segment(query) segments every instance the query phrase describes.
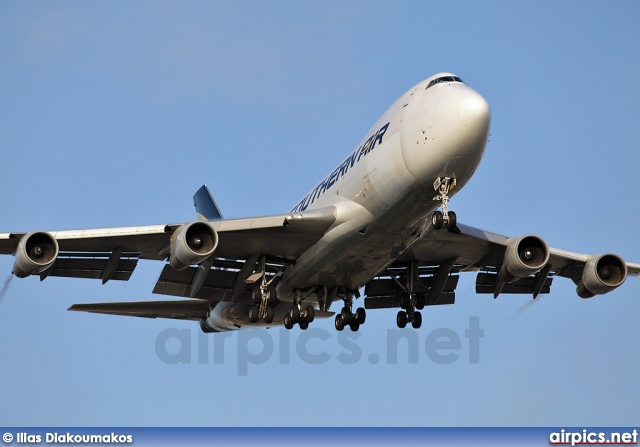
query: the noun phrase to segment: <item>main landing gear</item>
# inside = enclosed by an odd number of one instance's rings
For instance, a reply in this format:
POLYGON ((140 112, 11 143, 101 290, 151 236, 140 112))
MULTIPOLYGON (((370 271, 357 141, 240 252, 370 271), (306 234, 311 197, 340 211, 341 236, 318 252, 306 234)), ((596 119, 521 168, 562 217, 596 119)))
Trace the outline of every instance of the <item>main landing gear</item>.
POLYGON ((349 294, 344 300, 344 306, 339 314, 336 315, 335 320, 335 330, 342 331, 347 324, 353 332, 358 331, 360 325, 365 323, 366 317, 366 313, 365 309, 361 307, 357 309, 355 313, 352 311, 353 305, 353 299, 349 294))
POLYGON ((289 330, 297 323, 301 330, 306 330, 311 322, 314 320, 315 314, 315 310, 312 305, 308 305, 302 310, 302 305, 298 302, 294 302, 290 310, 285 314, 284 319, 284 327, 289 330))
POLYGON ((272 324, 274 317, 274 311, 273 306, 277 301, 276 285, 274 281, 278 278, 275 274, 271 279, 267 279, 266 270, 266 263, 265 256, 261 255, 257 262, 257 270, 259 278, 254 278, 251 290, 253 304, 249 307, 248 314, 248 318, 251 323, 256 323, 259 319, 263 319, 266 324, 272 324))
POLYGON ((421 310, 425 307, 426 298, 424 294, 411 294, 403 292, 400 298, 400 305, 404 310, 399 311, 397 315, 396 321, 398 328, 405 328, 409 321, 414 328, 417 329, 421 327, 422 321, 422 315, 417 309, 421 310))
POLYGON ((449 231, 457 231, 457 218, 455 212, 448 210, 449 192, 456 186, 456 179, 448 177, 440 177, 433 183, 434 190, 438 193, 434 200, 438 201, 442 207, 442 211, 435 211, 432 215, 432 225, 434 229, 440 229, 444 224, 449 231))
POLYGON ((275 287, 270 284, 268 285, 263 282, 259 287, 253 287, 252 294, 253 304, 249 307, 248 316, 250 323, 256 323, 259 319, 263 319, 266 324, 269 324, 273 322, 274 314, 274 309, 270 306, 277 301, 275 287))

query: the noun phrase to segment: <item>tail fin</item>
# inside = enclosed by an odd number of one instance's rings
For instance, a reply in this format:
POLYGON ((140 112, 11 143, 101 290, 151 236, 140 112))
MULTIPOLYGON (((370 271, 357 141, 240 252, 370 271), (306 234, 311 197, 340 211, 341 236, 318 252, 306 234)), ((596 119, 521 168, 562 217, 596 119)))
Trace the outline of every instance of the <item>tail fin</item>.
POLYGON ((223 217, 220 211, 207 186, 203 185, 195 194, 193 197, 196 213, 199 219, 213 221, 222 220, 223 217))

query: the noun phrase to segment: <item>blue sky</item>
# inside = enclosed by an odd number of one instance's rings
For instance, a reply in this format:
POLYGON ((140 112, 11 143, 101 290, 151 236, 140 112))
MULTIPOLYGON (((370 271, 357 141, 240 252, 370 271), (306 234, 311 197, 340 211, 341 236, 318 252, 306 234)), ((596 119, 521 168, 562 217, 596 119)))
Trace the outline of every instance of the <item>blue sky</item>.
MULTIPOLYGON (((451 203, 462 223, 507 235, 538 234, 552 246, 582 253, 615 252, 628 261, 640 262, 638 190, 640 73, 640 3, 631 1, 499 2, 32 2, 0 3, 0 156, 0 232, 174 223, 193 220, 192 194, 207 182, 226 218, 285 212, 348 154, 390 103, 419 81, 439 71, 453 71, 487 99, 492 109, 491 140, 476 175, 451 203)), ((640 279, 630 278, 618 291, 588 300, 579 299, 570 280, 556 280, 551 294, 534 303, 527 296, 475 296, 473 274, 461 278, 455 305, 425 310, 423 327, 413 335, 420 345, 417 363, 409 363, 405 345, 400 345, 397 364, 387 363, 388 338, 395 334, 395 310, 371 311, 355 343, 362 354, 354 365, 338 360, 344 349, 330 321, 316 321, 307 351, 331 357, 322 364, 309 364, 296 353, 300 330, 234 334, 227 338, 222 363, 214 362, 214 335, 203 339, 194 323, 81 314, 65 311, 73 303, 149 299, 162 264, 142 261, 128 283, 32 278, 12 280, 0 306, 0 425, 68 425, 275 426, 639 425, 640 408, 638 326, 640 279), (434 362, 424 351, 429 335, 440 328, 456 334, 461 341, 458 360, 447 365, 434 362), (168 364, 157 354, 156 343, 169 333, 191 339, 190 363, 168 364), (465 330, 475 316, 483 330, 478 363, 469 363, 465 330), (266 337, 274 343, 273 356, 239 374, 244 346, 257 356, 266 337), (198 353, 207 351, 209 359, 198 364, 198 353)), ((14 258, 2 257, 0 271, 9 276, 14 258)), ((164 346, 169 354, 179 352, 181 345, 175 337, 164 346)))

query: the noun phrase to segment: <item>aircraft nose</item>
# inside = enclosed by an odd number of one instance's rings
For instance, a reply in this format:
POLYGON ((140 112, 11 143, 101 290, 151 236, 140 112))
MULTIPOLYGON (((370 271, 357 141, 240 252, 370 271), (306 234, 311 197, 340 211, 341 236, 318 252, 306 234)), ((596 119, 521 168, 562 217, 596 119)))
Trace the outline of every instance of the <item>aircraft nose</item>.
POLYGON ((436 142, 447 155, 459 158, 467 158, 483 151, 487 141, 490 121, 490 110, 487 102, 480 94, 466 87, 463 91, 455 90, 445 91, 437 104, 435 111, 433 131, 436 142))
POLYGON ((488 127, 490 111, 487 101, 482 96, 475 92, 464 95, 458 102, 458 115, 463 124, 472 129, 476 129, 488 127))

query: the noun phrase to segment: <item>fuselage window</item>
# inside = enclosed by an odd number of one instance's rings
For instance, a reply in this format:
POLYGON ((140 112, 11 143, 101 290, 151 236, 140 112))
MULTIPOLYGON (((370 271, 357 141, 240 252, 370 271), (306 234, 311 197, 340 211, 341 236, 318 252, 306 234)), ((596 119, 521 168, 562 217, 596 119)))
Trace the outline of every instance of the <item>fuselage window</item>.
POLYGON ((447 82, 456 82, 465 83, 459 77, 455 76, 445 76, 434 79, 430 82, 426 88, 427 89, 437 84, 447 82))

